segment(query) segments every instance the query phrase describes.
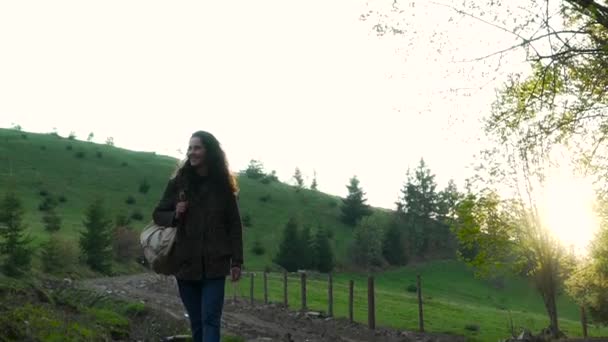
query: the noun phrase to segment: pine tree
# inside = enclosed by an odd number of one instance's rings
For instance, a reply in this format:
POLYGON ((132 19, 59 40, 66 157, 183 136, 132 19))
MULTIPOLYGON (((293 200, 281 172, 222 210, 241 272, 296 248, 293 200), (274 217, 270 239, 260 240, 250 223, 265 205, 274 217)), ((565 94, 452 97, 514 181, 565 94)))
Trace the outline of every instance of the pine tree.
POLYGON ((298 224, 294 218, 290 218, 285 226, 283 234, 283 238, 277 254, 274 259, 274 262, 290 272, 298 271, 297 270, 300 263, 299 256, 300 258, 299 252, 300 246, 298 230, 298 224))
POLYGON ((44 224, 46 230, 50 232, 54 232, 58 231, 61 227, 61 219, 56 213, 53 207, 52 207, 46 211, 44 215, 42 220, 44 224))
POLYGON ((371 209, 366 203, 365 194, 359 186, 359 181, 355 175, 350 180, 350 182, 348 186, 347 184, 348 194, 346 198, 341 200, 343 201, 342 209, 342 216, 341 218, 344 223, 353 226, 355 226, 363 217, 371 215, 371 209))
POLYGON ((88 208, 85 214, 85 218, 84 222, 85 230, 81 232, 80 241, 80 247, 86 262, 93 270, 104 273, 111 273, 112 247, 112 236, 111 221, 107 218, 102 200, 95 200, 88 208))
POLYGON ((364 219, 355 227, 353 243, 351 251, 353 261, 356 265, 368 269, 374 266, 382 266, 384 261, 382 257, 382 230, 377 221, 369 217, 364 219))
POLYGON ((314 269, 316 260, 314 246, 314 242, 310 227, 309 226, 305 226, 300 233, 298 251, 299 258, 299 262, 298 267, 301 269, 314 269))
POLYGON ((62 269, 65 264, 65 260, 62 259, 62 243, 54 233, 47 242, 43 246, 41 253, 41 258, 43 270, 48 273, 54 273, 62 269))
POLYGON ((403 240, 403 236, 402 231, 403 227, 396 218, 390 225, 386 231, 384 237, 382 247, 383 256, 388 263, 392 265, 403 265, 407 263, 407 256, 406 251, 404 247, 403 240))
POLYGON ((304 187, 304 182, 303 177, 301 171, 298 167, 296 167, 293 178, 294 178, 296 182, 296 186, 298 190, 303 189, 304 187))
POLYGON ((24 234, 25 228, 22 222, 24 213, 24 210, 21 202, 14 193, 8 193, 2 201, 0 205, 0 255, 6 256, 2 267, 5 273, 10 276, 17 276, 22 274, 30 269, 31 261, 31 249, 30 245, 31 239, 24 234))
POLYGON ((332 271, 334 267, 334 256, 333 252, 328 235, 326 231, 323 227, 319 227, 315 235, 315 244, 314 242, 316 261, 316 269, 321 272, 326 273, 332 271))
POLYGON ((316 191, 318 189, 317 176, 316 171, 314 171, 313 174, 313 178, 310 189, 316 191))

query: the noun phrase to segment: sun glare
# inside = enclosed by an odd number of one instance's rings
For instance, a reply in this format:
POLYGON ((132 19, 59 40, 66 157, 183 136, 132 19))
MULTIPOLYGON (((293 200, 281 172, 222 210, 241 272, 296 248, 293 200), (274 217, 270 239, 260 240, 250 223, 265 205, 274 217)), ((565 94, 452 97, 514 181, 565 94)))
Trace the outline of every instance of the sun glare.
POLYGON ((547 226, 568 249, 572 248, 579 255, 587 255, 589 243, 592 239, 599 226, 599 221, 594 209, 595 198, 592 183, 588 178, 576 177, 571 174, 562 170, 553 172, 547 179, 540 210, 544 222, 547 226))

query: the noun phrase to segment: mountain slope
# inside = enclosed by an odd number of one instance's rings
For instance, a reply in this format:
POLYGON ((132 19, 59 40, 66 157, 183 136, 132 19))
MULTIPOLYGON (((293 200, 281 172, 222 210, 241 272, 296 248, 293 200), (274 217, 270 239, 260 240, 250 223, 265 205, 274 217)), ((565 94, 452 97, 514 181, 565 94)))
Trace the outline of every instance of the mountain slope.
MULTIPOLYGON (((176 167, 177 159, 146 152, 136 152, 106 145, 63 138, 52 134, 27 133, 14 130, 0 129, 0 196, 8 189, 13 189, 24 202, 26 211, 26 222, 37 243, 46 240, 47 236, 42 223, 43 212, 37 209, 44 199, 40 192, 46 192, 56 199, 62 196, 67 200, 56 207, 56 212, 62 219, 62 226, 59 235, 69 238, 75 242, 81 229, 86 207, 97 197, 102 198, 112 219, 121 214, 129 217, 138 212, 144 218, 140 221, 132 220, 132 226, 140 231, 150 219, 152 210, 162 194, 167 180, 176 167), (150 190, 145 194, 139 192, 139 186, 144 179, 150 184, 150 190), (130 195, 136 200, 132 205, 125 202, 130 195)), ((339 222, 339 198, 315 191, 307 190, 296 191, 294 187, 280 182, 265 184, 241 175, 238 180, 240 188, 240 203, 243 217, 249 216, 251 224, 246 228, 244 234, 246 265, 251 268, 262 268, 270 265, 281 238, 283 227, 290 216, 295 216, 302 225, 310 225, 313 230, 320 225, 332 232, 334 245, 339 261, 344 260, 352 229, 339 222), (266 251, 265 255, 257 256, 250 251, 255 240, 260 240, 266 251)), ((374 210, 377 215, 386 216, 385 210, 374 210)))

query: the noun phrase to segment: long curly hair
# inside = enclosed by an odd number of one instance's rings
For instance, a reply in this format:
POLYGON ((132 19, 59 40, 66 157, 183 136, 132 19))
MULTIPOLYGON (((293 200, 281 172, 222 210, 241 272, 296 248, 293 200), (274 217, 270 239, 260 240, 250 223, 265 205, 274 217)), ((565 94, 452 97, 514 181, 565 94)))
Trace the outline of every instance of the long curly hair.
MULTIPOLYGON (((210 181, 221 191, 229 191, 235 194, 239 193, 236 178, 230 171, 228 161, 219 141, 211 133, 204 131, 196 131, 191 135, 191 139, 195 137, 199 138, 205 150, 205 154, 203 162, 206 165, 210 181)), ((192 177, 194 176, 196 171, 190 164, 187 158, 180 162, 172 177, 178 179, 186 188, 190 185, 192 177)))

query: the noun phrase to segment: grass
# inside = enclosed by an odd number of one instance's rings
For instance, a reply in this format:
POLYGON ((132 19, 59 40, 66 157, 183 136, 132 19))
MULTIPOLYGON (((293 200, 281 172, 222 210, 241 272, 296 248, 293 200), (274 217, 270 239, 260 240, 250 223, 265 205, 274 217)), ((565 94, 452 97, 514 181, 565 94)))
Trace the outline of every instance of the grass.
MULTIPOLYGON (((512 317, 515 332, 519 333, 523 327, 536 332, 547 326, 548 322, 540 296, 532 290, 530 284, 520 279, 507 279, 504 289, 496 289, 490 283, 475 278, 470 270, 459 262, 450 261, 446 262, 435 262, 415 267, 407 267, 374 275, 376 299, 376 315, 377 325, 399 329, 418 330, 418 309, 417 294, 408 292, 407 287, 416 281, 416 275, 421 273, 424 309, 425 330, 430 332, 458 334, 479 341, 495 341, 508 337, 510 333, 509 317, 512 317)), ((354 313, 354 320, 367 325, 367 276, 359 274, 334 274, 334 315, 338 317, 348 317, 348 283, 351 278, 355 282, 354 313)), ((310 274, 307 280, 307 305, 309 309, 328 312, 326 275, 310 274)), ((569 298, 561 296, 558 303, 561 329, 569 336, 578 336, 582 335, 578 312, 578 308, 569 298)), ((278 273, 270 273, 268 277, 269 301, 283 303, 283 275, 278 273)), ((290 275, 288 282, 288 293, 289 307, 298 311, 301 306, 301 283, 298 275, 290 275)), ((257 301, 263 300, 263 277, 261 272, 254 276, 254 295, 257 301)), ((235 287, 239 296, 249 298, 250 280, 248 275, 235 287)), ((590 336, 608 336, 608 329, 590 326, 589 331, 590 336)), ((227 297, 231 298, 235 290, 229 283, 226 288, 227 297)))

